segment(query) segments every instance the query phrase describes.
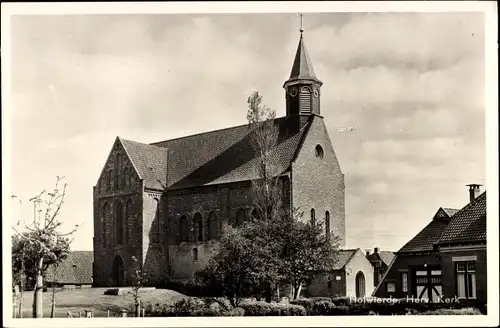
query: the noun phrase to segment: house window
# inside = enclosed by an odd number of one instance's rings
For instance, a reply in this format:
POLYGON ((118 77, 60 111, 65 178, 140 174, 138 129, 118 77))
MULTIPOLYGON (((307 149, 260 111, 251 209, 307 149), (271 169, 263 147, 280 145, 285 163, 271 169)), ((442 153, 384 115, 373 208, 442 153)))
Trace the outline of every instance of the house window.
POLYGON ((315 214, 315 210, 313 209, 311 209, 311 225, 313 225, 313 227, 316 223, 315 214))
POLYGON ((401 277, 402 291, 404 292, 408 292, 408 273, 406 272, 401 272, 401 277))
POLYGON ((466 262, 456 262, 457 289, 457 295, 459 298, 472 299, 476 299, 476 278, 475 269, 476 263, 473 261, 468 261, 466 262))
POLYGON ((193 248, 192 251, 193 257, 193 261, 198 261, 198 250, 197 248, 193 248))
POLYGON ((316 157, 321 158, 319 159, 323 159, 324 153, 323 148, 319 145, 318 144, 315 148, 315 153, 316 157))
POLYGON ((386 288, 387 292, 395 292, 395 283, 393 282, 387 282, 386 284, 386 288))

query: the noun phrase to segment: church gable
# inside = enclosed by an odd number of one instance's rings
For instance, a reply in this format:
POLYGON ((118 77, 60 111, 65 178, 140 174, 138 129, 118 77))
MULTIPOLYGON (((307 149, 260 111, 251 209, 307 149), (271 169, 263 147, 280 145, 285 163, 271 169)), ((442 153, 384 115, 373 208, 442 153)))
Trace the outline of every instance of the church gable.
POLYGON ((139 185, 140 178, 127 152, 123 146, 119 137, 117 137, 109 154, 100 176, 97 183, 97 189, 100 194, 111 193, 115 193, 118 191, 130 189, 136 189, 139 185))

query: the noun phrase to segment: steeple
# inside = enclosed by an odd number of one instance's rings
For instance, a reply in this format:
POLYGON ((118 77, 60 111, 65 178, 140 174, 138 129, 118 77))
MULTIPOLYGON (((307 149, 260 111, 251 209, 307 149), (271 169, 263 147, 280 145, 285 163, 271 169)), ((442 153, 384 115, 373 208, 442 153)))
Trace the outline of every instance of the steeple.
POLYGON ((323 83, 317 78, 310 58, 305 45, 302 24, 302 14, 301 19, 300 38, 289 79, 285 82, 283 86, 286 91, 286 116, 297 116, 299 129, 304 125, 312 114, 320 115, 320 90, 323 83))

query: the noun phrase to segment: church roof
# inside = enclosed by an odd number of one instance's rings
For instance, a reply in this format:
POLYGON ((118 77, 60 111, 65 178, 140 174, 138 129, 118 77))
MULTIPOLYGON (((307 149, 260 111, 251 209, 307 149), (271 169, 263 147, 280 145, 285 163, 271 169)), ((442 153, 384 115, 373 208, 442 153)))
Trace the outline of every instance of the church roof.
POLYGON ((301 34, 294 61, 291 72, 290 77, 287 82, 290 82, 296 80, 314 80, 319 82, 314 71, 312 64, 305 45, 303 36, 301 34))
MULTIPOLYGON (((248 125, 241 125, 220 130, 213 131, 147 144, 121 139, 140 176, 144 181, 147 188, 163 190, 165 185, 170 189, 176 189, 251 180, 259 177, 257 171, 258 158, 250 140, 248 125)), ((294 132, 288 128, 291 124, 290 120, 297 119, 293 117, 281 117, 273 120, 279 129, 278 143, 271 152, 270 156, 273 174, 277 175, 287 172, 299 147, 304 133, 311 123, 307 123, 302 129, 294 132)))
POLYGON ((93 271, 92 264, 94 259, 92 251, 71 251, 68 255, 66 259, 61 262, 57 268, 55 266, 51 266, 47 271, 45 279, 48 282, 55 282, 61 284, 93 284, 93 278, 92 280, 93 271))

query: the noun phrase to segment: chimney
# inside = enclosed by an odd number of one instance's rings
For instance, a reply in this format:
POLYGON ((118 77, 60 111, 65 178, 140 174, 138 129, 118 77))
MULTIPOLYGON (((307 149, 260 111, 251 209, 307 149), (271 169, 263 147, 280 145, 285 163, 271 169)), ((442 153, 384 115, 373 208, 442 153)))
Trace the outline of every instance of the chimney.
POLYGON ((470 202, 473 202, 478 195, 479 197, 480 191, 480 189, 481 185, 477 184, 471 184, 467 185, 469 188, 469 198, 470 202))
POLYGON ((379 252, 379 248, 377 247, 374 248, 374 253, 378 253, 379 252))
POLYGON ((366 256, 369 256, 370 254, 370 250, 366 250, 366 256))

